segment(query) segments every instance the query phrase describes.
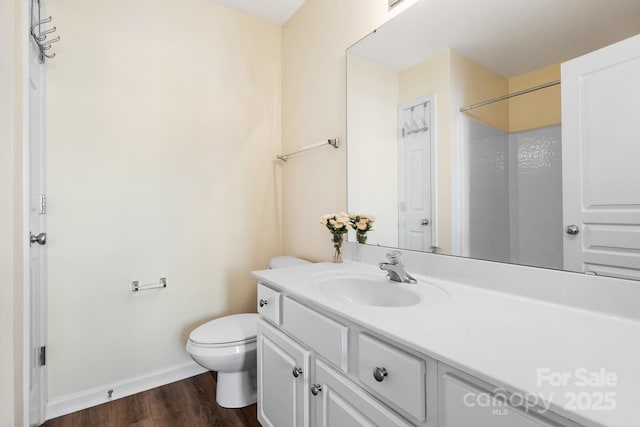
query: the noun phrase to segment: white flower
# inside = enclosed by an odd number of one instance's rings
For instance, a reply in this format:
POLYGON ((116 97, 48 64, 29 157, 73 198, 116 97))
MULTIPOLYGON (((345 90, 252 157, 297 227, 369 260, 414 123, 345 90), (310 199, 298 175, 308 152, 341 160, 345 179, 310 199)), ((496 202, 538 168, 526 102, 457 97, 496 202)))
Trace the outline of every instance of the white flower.
POLYGON ((341 213, 336 214, 336 220, 339 222, 346 223, 344 224, 348 223, 349 219, 349 215, 343 212, 339 212, 341 213))
POLYGON ((357 222, 356 225, 359 230, 366 230, 368 226, 368 223, 366 219, 362 219, 361 217, 360 221, 357 222))
POLYGON ((326 225, 329 220, 329 219, 334 217, 334 214, 328 214, 323 216, 322 215, 320 222, 324 225, 326 225))

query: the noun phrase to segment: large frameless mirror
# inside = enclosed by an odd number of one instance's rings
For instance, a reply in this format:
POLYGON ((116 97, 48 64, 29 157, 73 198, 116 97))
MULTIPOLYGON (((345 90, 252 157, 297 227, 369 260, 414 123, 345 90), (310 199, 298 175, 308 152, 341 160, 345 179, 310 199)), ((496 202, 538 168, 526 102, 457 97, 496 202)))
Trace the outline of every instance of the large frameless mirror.
POLYGON ((600 0, 530 1, 421 0, 347 50, 347 85, 348 211, 375 215, 374 229, 368 233, 367 244, 416 250, 557 269, 583 271, 582 267, 569 267, 565 261, 566 240, 571 233, 563 219, 563 164, 575 159, 562 159, 562 107, 562 88, 561 64, 640 33, 640 2, 633 0, 606 2, 600 0))

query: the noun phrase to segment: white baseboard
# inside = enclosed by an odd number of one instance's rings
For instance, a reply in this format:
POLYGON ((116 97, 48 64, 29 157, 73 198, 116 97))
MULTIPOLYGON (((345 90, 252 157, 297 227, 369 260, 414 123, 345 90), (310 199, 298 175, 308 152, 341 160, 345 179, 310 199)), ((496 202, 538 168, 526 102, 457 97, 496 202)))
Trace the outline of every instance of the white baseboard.
POLYGON ((46 410, 46 420, 51 419, 127 396, 194 376, 208 371, 192 361, 184 364, 177 365, 158 371, 139 376, 66 395, 49 401, 46 410), (110 399, 108 396, 108 390, 114 390, 110 399))

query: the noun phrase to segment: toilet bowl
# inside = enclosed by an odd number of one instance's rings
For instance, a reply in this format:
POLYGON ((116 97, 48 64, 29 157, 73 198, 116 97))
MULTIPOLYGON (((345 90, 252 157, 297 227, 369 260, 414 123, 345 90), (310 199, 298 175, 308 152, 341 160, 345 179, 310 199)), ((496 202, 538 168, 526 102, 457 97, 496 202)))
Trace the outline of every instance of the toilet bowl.
POLYGON ((256 347, 257 313, 226 316, 206 323, 191 331, 186 349, 196 363, 212 371, 218 371, 216 400, 220 406, 231 408, 238 408, 250 405, 256 402, 256 347))
MULTIPOLYGON (((246 313, 227 316, 207 322, 193 330, 190 335, 186 346, 186 350, 195 362, 207 369, 218 372, 217 378, 216 401, 220 406, 228 408, 238 408, 247 406, 256 402, 257 398, 256 376, 257 330, 257 313, 246 313)), ((269 268, 278 268, 294 266, 308 263, 308 261, 288 256, 283 256, 270 259, 269 268)))

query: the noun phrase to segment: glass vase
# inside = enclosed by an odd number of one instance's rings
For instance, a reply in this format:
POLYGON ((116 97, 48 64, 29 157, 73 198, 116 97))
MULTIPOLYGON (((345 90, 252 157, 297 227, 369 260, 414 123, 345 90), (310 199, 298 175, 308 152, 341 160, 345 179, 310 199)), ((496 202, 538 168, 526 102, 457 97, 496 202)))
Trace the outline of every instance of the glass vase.
POLYGON ((367 236, 366 232, 360 233, 362 232, 357 232, 356 235, 357 242, 360 244, 366 244, 367 236))
POLYGON ((332 260, 332 262, 337 263, 342 263, 343 261, 342 259, 341 248, 343 240, 343 234, 337 233, 336 234, 332 234, 332 240, 334 248, 332 260))

